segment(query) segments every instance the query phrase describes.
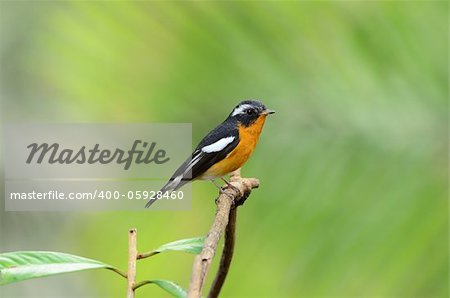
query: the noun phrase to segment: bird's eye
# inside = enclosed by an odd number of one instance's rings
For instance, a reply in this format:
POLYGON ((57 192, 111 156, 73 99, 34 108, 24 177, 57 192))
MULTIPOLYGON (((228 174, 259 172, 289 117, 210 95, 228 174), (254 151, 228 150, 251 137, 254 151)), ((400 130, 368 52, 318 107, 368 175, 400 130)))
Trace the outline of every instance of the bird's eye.
POLYGON ((253 115, 255 112, 255 110, 253 109, 247 109, 246 112, 248 115, 253 115))

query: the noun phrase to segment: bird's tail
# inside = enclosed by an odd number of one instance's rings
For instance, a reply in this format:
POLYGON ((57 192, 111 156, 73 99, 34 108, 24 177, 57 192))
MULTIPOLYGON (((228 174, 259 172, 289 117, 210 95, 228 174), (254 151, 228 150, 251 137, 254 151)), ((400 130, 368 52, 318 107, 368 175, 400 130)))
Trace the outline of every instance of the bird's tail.
MULTIPOLYGON (((156 202, 157 200, 156 194, 152 196, 149 200, 145 206, 145 208, 149 208, 152 204, 156 202)), ((159 192, 156 193, 164 193, 169 190, 166 188, 167 184, 165 186, 161 188, 159 192)))
POLYGON ((158 200, 157 195, 158 194, 164 194, 165 192, 178 189, 186 183, 189 181, 187 181, 182 179, 182 175, 179 176, 174 178, 170 179, 156 194, 151 197, 145 206, 145 208, 148 208, 154 203, 158 200))

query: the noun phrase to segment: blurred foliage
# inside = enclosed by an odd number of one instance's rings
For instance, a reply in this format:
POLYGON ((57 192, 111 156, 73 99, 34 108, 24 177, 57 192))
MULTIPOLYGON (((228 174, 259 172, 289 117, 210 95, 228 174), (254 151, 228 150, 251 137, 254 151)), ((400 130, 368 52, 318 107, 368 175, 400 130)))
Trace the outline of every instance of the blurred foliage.
MULTIPOLYGON (((448 297, 448 105, 448 2, 403 1, 353 2, 1 2, 1 34, 2 120, 16 122, 193 122, 194 144, 210 129, 222 121, 239 100, 257 97, 278 113, 268 119, 257 150, 243 170, 243 175, 260 178, 261 186, 239 212, 237 247, 231 270, 223 291, 223 297, 277 297, 448 297)), ((146 251, 160 243, 206 233, 214 213, 215 188, 208 183, 195 182, 192 212, 90 213, 2 213, 2 250, 56 250, 90 257, 126 267, 127 228, 137 227, 139 250, 146 251)), ((80 276, 75 274, 1 288, 4 297, 26 296, 31 297, 89 296, 124 297, 125 282, 119 282, 108 272, 93 272, 80 276)), ((170 279, 187 288, 193 256, 168 254, 155 257, 140 267, 138 279, 170 279)), ((138 295, 160 296, 162 291, 154 287, 143 287, 138 295)))

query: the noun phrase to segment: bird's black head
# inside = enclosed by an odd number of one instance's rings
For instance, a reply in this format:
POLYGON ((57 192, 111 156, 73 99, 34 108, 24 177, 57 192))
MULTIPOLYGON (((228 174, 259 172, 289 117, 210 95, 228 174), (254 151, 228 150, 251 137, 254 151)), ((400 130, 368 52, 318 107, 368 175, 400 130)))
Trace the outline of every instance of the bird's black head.
POLYGON ((269 114, 275 113, 275 111, 266 108, 260 101, 252 100, 246 100, 239 103, 233 110, 230 114, 228 118, 233 118, 237 120, 241 124, 245 126, 249 126, 253 123, 261 116, 265 117, 269 114))

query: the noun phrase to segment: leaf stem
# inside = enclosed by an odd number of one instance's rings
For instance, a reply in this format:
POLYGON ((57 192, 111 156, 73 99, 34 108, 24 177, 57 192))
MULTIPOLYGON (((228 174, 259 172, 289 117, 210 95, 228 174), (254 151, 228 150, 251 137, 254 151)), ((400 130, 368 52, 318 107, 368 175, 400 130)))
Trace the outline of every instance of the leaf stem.
POLYGON ((108 269, 112 271, 117 273, 118 274, 127 279, 127 274, 124 272, 123 272, 116 268, 112 267, 108 267, 105 269, 108 269))
POLYGON ((153 256, 157 254, 159 254, 159 252, 155 251, 149 251, 151 252, 139 253, 137 256, 138 261, 140 259, 142 259, 153 256))
POLYGON ((134 290, 132 291, 134 291, 140 287, 146 285, 146 284, 150 284, 154 282, 150 280, 145 280, 143 281, 142 281, 138 283, 135 284, 132 289, 134 290))

